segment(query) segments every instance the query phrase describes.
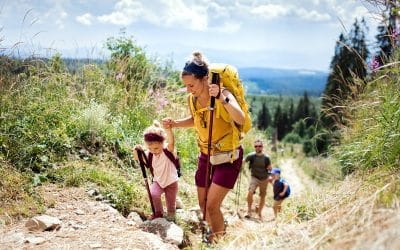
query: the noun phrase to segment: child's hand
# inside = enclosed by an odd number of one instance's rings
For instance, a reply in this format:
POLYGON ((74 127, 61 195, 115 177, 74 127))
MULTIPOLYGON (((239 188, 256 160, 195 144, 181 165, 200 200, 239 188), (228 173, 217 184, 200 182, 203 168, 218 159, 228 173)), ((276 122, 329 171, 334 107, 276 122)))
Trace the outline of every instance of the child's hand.
POLYGON ((141 145, 135 145, 133 149, 132 148, 133 153, 132 151, 135 160, 138 161, 138 157, 137 150, 143 151, 143 149, 141 145))
POLYGON ((172 118, 168 117, 163 119, 162 118, 162 123, 164 128, 167 129, 172 129, 174 122, 174 120, 172 118))

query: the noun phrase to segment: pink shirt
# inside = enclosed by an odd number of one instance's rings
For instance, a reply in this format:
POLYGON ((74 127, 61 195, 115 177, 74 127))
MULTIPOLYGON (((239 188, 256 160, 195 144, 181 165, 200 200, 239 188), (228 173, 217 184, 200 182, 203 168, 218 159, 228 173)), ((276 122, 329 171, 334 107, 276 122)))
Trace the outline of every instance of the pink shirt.
POLYGON ((158 155, 153 154, 152 164, 153 166, 153 170, 154 176, 153 181, 155 181, 163 188, 164 188, 171 184, 175 182, 179 179, 175 165, 169 159, 165 154, 163 151, 158 155))

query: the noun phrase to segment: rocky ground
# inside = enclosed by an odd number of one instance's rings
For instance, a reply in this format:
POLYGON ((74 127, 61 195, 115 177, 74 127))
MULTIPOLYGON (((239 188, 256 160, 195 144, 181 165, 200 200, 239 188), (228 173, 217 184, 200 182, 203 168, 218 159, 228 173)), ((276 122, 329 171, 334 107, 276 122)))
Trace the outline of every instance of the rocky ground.
POLYGON ((127 218, 123 217, 120 213, 109 205, 93 199, 81 188, 60 188, 53 185, 44 187, 43 192, 47 204, 52 204, 45 214, 60 220, 59 229, 41 231, 43 230, 29 231, 25 224, 30 220, 25 220, 17 223, 11 226, 5 227, 0 229, 0 249, 178 249, 177 245, 172 243, 165 243, 169 240, 163 239, 160 236, 141 230, 142 221, 138 215, 134 213, 127 218))
MULTIPOLYGON (((163 219, 158 219, 151 222, 143 222, 138 214, 132 213, 126 218, 108 204, 101 201, 96 201, 91 192, 81 188, 61 188, 54 185, 43 186, 41 191, 48 209, 45 214, 59 221, 59 225, 54 226, 55 229, 29 229, 28 225, 32 226, 32 221, 26 219, 12 225, 0 227, 0 249, 147 249, 176 249, 190 242, 190 248, 198 249, 202 248, 199 230, 187 233, 185 242, 183 238, 183 230, 174 224, 163 219)), ((263 211, 263 220, 256 218, 247 219, 243 218, 246 213, 247 202, 241 199, 237 207, 223 207, 224 215, 228 223, 227 235, 233 234, 239 230, 246 232, 252 232, 258 229, 277 226, 272 222, 273 214, 271 204, 267 204, 263 211)), ((290 183, 293 191, 292 195, 297 195, 311 183, 300 170, 293 168, 294 163, 290 160, 281 161, 282 176, 290 183)), ((182 210, 177 213, 177 217, 186 223, 190 221, 192 225, 198 224, 196 212, 182 210)), ((255 195, 254 205, 258 204, 257 195, 255 195)), ((247 193, 247 188, 242 188, 241 192, 247 193)), ((246 177, 242 175, 242 181, 246 181, 246 177)), ((267 195, 272 195, 270 187, 267 195)), ((234 197, 235 189, 230 196, 234 197)))

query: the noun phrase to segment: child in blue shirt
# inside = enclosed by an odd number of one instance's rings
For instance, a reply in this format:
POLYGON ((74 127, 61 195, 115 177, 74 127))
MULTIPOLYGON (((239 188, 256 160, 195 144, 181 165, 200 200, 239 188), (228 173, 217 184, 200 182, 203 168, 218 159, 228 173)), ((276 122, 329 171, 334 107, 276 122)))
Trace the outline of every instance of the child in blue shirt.
POLYGON ((283 179, 279 176, 281 172, 279 168, 273 168, 271 172, 272 183, 273 187, 274 199, 273 209, 275 217, 276 218, 278 213, 281 211, 282 203, 284 199, 290 196, 290 187, 288 183, 283 179))

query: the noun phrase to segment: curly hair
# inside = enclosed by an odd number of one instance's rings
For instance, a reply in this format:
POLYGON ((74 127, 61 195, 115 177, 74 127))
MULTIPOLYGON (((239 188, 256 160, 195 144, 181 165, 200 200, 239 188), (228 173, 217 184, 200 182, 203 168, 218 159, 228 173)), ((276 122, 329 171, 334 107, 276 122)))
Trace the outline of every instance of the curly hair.
POLYGON ((164 130, 161 126, 159 122, 155 120, 152 125, 145 129, 144 134, 144 138, 145 142, 164 142, 166 138, 166 134, 164 130))

